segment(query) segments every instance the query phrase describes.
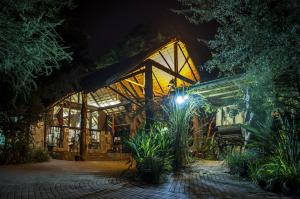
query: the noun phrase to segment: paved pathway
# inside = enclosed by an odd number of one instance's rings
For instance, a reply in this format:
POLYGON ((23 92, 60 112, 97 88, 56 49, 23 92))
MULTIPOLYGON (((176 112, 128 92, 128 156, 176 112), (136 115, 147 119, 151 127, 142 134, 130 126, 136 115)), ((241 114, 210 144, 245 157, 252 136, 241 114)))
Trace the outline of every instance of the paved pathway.
POLYGON ((55 160, 45 163, 31 164, 0 167, 0 198, 7 199, 11 198, 16 199, 57 199, 80 198, 84 199, 103 198, 110 198, 114 199, 123 198, 155 198, 159 199, 164 198, 199 198, 203 199, 224 198, 253 198, 257 199, 262 198, 286 198, 275 194, 265 192, 248 182, 242 181, 223 172, 224 168, 217 162, 213 162, 205 161, 196 163, 184 172, 179 175, 169 175, 163 184, 157 186, 143 185, 127 181, 128 180, 117 177, 127 168, 125 162, 76 162, 55 160))

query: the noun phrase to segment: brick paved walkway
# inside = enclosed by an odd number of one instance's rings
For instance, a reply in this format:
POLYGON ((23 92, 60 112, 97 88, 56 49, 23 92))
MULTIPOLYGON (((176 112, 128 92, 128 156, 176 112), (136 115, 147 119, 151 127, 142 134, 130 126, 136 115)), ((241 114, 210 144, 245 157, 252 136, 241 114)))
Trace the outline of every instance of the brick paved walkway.
POLYGON ((56 199, 81 198, 85 199, 102 198, 110 198, 114 199, 123 198, 155 198, 159 199, 164 198, 210 198, 253 198, 257 199, 262 198, 286 198, 275 194, 265 192, 248 182, 240 180, 225 173, 223 168, 219 163, 213 162, 203 162, 197 163, 179 175, 169 175, 163 184, 157 186, 143 185, 127 181, 118 177, 122 171, 126 168, 125 162, 71 162, 65 161, 54 160, 44 163, 0 167, 0 198, 6 199, 10 198, 19 199, 56 199))

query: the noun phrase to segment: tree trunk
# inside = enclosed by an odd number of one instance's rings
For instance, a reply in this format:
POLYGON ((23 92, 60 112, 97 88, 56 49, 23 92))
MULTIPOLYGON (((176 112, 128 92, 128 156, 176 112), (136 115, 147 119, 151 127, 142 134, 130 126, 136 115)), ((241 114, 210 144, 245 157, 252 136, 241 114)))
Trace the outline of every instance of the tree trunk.
POLYGON ((145 77, 145 100, 146 116, 145 131, 148 132, 149 132, 151 127, 153 123, 153 89, 152 70, 152 65, 149 61, 147 64, 146 62, 145 77))
POLYGON ((194 151, 199 152, 200 148, 200 128, 199 119, 198 115, 194 115, 192 122, 193 121, 193 147, 192 147, 194 151))

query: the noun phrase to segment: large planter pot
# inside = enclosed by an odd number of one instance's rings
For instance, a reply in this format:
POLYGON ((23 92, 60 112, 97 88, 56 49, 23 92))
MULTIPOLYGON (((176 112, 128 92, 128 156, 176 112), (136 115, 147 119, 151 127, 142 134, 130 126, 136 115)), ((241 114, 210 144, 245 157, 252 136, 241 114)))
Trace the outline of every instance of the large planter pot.
POLYGON ((53 152, 54 145, 48 145, 47 147, 49 152, 53 152))
POLYGON ((155 184, 159 183, 160 179, 160 174, 156 173, 149 169, 145 170, 143 170, 140 174, 143 181, 146 182, 150 183, 155 184))

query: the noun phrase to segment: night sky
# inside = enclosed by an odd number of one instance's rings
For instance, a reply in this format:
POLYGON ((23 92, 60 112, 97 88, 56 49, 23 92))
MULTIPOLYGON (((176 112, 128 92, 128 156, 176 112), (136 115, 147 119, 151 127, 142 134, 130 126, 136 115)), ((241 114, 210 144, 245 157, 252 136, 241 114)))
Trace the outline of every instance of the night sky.
MULTIPOLYGON (((137 26, 141 25, 155 31, 159 32, 168 37, 176 37, 185 42, 190 50, 191 55, 197 66, 202 65, 209 57, 209 51, 206 46, 197 41, 197 38, 208 40, 213 38, 216 31, 216 23, 211 22, 206 24, 196 25, 189 23, 184 17, 173 12, 169 9, 177 9, 182 6, 175 0, 113 0, 107 1, 91 0, 85 1, 75 1, 77 7, 69 13, 67 17, 70 21, 71 30, 73 37, 70 45, 74 48, 75 54, 75 58, 80 59, 84 57, 88 59, 92 62, 98 59, 101 55, 117 45, 121 41, 137 26), (84 41, 79 42, 78 35, 84 38, 84 41)), ((71 38, 65 37, 66 42, 71 38)))

